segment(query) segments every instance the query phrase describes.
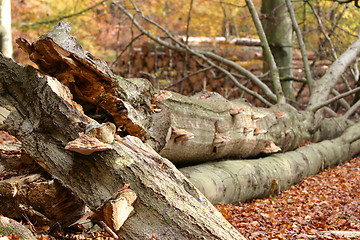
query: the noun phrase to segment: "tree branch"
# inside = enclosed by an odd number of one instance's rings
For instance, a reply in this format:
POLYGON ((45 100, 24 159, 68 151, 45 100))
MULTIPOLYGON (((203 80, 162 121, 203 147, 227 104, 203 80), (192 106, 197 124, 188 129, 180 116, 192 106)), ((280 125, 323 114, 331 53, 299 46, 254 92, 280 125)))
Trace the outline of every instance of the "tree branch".
POLYGON ((360 106, 360 100, 359 100, 354 104, 353 104, 349 110, 344 114, 344 117, 348 118, 353 114, 354 114, 357 109, 358 111, 358 109, 360 106))
POLYGON ((331 52, 335 60, 336 58, 337 60, 337 55, 332 41, 330 37, 327 34, 324 29, 322 21, 319 15, 312 4, 308 1, 305 2, 310 6, 310 7, 313 12, 316 19, 318 23, 318 25, 325 38, 326 38, 330 45, 331 52))
POLYGON ((356 60, 356 58, 360 56, 360 39, 358 39, 330 66, 328 70, 321 79, 317 81, 317 85, 315 89, 314 94, 311 95, 309 104, 307 109, 312 111, 313 107, 322 102, 325 101, 330 92, 336 84, 339 78, 346 69, 352 63, 356 60))
POLYGON ((32 23, 21 23, 17 25, 24 26, 30 26, 44 24, 56 23, 60 21, 65 19, 74 17, 82 14, 94 8, 109 0, 103 0, 87 8, 75 13, 59 17, 51 20, 43 21, 32 23))
POLYGON ((321 108, 329 104, 334 102, 347 96, 360 91, 360 87, 358 87, 354 89, 339 95, 330 99, 326 101, 316 105, 312 107, 312 111, 315 112, 319 110, 321 108))

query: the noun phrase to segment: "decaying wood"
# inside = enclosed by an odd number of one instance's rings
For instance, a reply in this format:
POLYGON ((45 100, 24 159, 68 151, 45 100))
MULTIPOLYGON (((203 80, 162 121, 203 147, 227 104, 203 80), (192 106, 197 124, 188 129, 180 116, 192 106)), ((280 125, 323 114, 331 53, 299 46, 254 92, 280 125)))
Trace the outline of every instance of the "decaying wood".
POLYGON ((8 217, 19 219, 24 217, 31 222, 41 225, 47 225, 51 226, 55 229, 59 227, 65 227, 69 226, 81 217, 84 213, 85 204, 68 189, 64 187, 56 180, 43 176, 40 174, 32 174, 30 175, 14 176, 1 181, 0 182, 0 199, 1 203, 0 208, 0 213, 8 217))
POLYGON ((105 203, 99 211, 100 216, 96 216, 105 222, 104 223, 116 232, 120 230, 121 227, 130 215, 134 213, 134 207, 132 206, 137 198, 136 194, 132 189, 126 188, 121 190, 116 194, 115 198, 110 200, 105 203))
MULTIPOLYGON (((135 213, 125 221, 118 234, 125 239, 146 239, 150 236, 155 236, 160 239, 195 239, 199 238, 214 239, 244 239, 203 196, 167 159, 161 157, 151 148, 134 136, 127 136, 123 139, 113 141, 111 150, 85 155, 65 149, 67 143, 79 137, 79 133, 85 132, 89 124, 93 124, 94 120, 85 115, 78 106, 62 96, 70 96, 63 86, 56 84, 57 80, 51 77, 43 75, 31 67, 23 67, 8 59, 0 57, 0 89, 1 95, 0 99, 2 114, 0 120, 0 127, 7 130, 22 142, 24 151, 54 177, 81 199, 93 210, 101 208, 105 202, 113 198, 119 190, 127 183, 138 197, 134 205, 135 213)), ((118 128, 142 137, 141 131, 131 130, 137 120, 125 116, 125 120, 115 121, 119 113, 115 113, 114 121, 118 128), (121 121, 130 121, 126 128, 121 121)), ((135 103, 134 96, 131 91, 140 94, 142 85, 135 88, 135 84, 128 81, 123 81, 130 87, 130 94, 124 95, 135 103)), ((51 55, 58 56, 58 52, 52 52, 53 42, 44 37, 46 45, 51 55)), ((53 64, 59 64, 57 57, 55 62, 45 57, 41 59, 46 66, 53 64)), ((68 64, 78 61, 76 57, 66 51, 68 64)), ((79 64, 76 72, 89 71, 89 67, 83 70, 85 64, 79 64)), ((130 110, 131 104, 124 99, 121 106, 126 105, 130 110)), ((88 78, 98 83, 97 87, 104 82, 88 78)), ((140 107, 143 100, 139 100, 136 105, 140 107)))
POLYGON ((13 143, 3 144, 1 148, 3 154, 0 160, 0 213, 8 217, 19 219, 24 217, 31 222, 41 225, 47 225, 52 226, 54 230, 60 227, 67 227, 83 215, 85 204, 68 189, 61 185, 58 181, 54 179, 47 173, 27 155, 23 153, 19 141, 13 143), (3 152, 4 148, 8 151, 3 152))
POLYGON ((151 111, 149 102, 152 97, 152 93, 150 85, 146 86, 146 82, 141 82, 138 87, 134 82, 126 84, 126 80, 120 81, 116 77, 102 60, 97 59, 88 52, 82 49, 75 39, 71 36, 69 27, 67 23, 61 22, 50 32, 41 36, 41 38, 32 44, 21 38, 17 39, 17 42, 21 48, 29 54, 31 60, 35 62, 41 70, 56 78, 70 89, 76 101, 83 101, 94 106, 92 109, 90 105, 85 111, 105 112, 110 115, 117 126, 122 126, 123 130, 142 139, 147 139, 148 136, 141 120, 147 117, 151 111), (129 90, 130 84, 135 89, 129 90), (124 103, 124 98, 128 101, 124 103))

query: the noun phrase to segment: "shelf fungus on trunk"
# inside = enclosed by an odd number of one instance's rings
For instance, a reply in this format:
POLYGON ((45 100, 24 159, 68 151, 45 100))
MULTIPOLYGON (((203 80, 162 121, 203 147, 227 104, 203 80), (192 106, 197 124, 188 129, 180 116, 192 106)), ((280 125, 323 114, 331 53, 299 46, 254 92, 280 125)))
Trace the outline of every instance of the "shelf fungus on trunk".
POLYGON ((253 132, 254 136, 261 134, 264 134, 268 132, 266 129, 259 128, 255 128, 254 130, 254 134, 253 132))
POLYGON ((285 118, 287 114, 284 112, 276 110, 273 110, 274 116, 275 114, 276 119, 280 119, 285 118))
POLYGON ((273 153, 281 151, 281 148, 276 145, 273 141, 269 141, 262 150, 263 153, 273 153))
POLYGON ((245 136, 246 136, 255 130, 254 129, 253 127, 244 127, 243 132, 245 136))
POLYGON ((114 140, 115 137, 116 127, 113 123, 107 122, 108 123, 99 124, 96 122, 87 125, 84 134, 83 132, 79 133, 79 138, 76 139, 67 143, 65 149, 77 152, 84 155, 89 155, 95 152, 109 150, 113 148, 111 144, 114 140))
POLYGON ((266 117, 266 115, 261 113, 256 113, 255 111, 252 115, 252 120, 255 121, 259 120, 265 117, 266 117))
POLYGON ((134 213, 134 209, 133 205, 137 197, 136 193, 131 189, 127 186, 124 186, 124 188, 120 189, 115 195, 112 199, 108 200, 103 206, 97 213, 95 217, 96 218, 103 221, 109 227, 114 231, 117 232, 119 231, 121 227, 129 217, 130 215, 134 213))
POLYGON ((172 97, 172 93, 170 91, 162 90, 161 89, 160 93, 156 94, 155 95, 152 103, 155 104, 155 103, 163 101, 172 97))
POLYGON ((245 109, 240 107, 234 106, 234 107, 230 109, 230 115, 233 116, 234 116, 241 113, 245 111, 245 109))
POLYGON ((231 141, 231 138, 227 136, 215 136, 214 140, 213 141, 213 152, 215 153, 217 152, 219 147, 224 146, 229 142, 231 141))
POLYGON ((171 135, 171 139, 174 139, 174 142, 178 142, 190 140, 190 139, 194 138, 194 134, 185 130, 186 129, 181 129, 173 128, 172 131, 171 135))

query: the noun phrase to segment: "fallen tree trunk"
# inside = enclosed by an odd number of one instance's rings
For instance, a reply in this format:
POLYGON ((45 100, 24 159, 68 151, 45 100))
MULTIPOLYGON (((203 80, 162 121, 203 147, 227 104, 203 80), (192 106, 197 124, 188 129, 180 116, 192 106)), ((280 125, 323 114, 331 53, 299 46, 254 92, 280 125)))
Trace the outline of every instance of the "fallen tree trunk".
POLYGON ((248 160, 231 160, 216 162, 211 162, 189 167, 179 169, 213 204, 222 203, 234 203, 247 201, 252 199, 266 197, 272 194, 276 194, 296 184, 305 177, 314 175, 324 169, 338 165, 351 158, 360 152, 360 123, 358 123, 347 129, 344 134, 339 137, 332 140, 326 140, 316 144, 310 144, 289 152, 276 154, 263 158, 248 160))
POLYGON ((111 150, 86 156, 75 152, 65 150, 65 146, 69 141, 78 137, 78 133, 83 132, 87 124, 91 123, 90 119, 81 113, 70 100, 66 88, 58 84, 57 80, 41 74, 31 67, 23 67, 1 56, 1 117, 0 121, 1 127, 20 139, 26 152, 38 163, 65 186, 69 188, 87 204, 92 210, 97 210, 107 201, 115 197, 118 191, 126 184, 130 184, 131 189, 137 194, 138 200, 135 204, 135 214, 126 221, 119 234, 126 239, 146 239, 153 235, 161 239, 194 239, 198 238, 215 239, 244 239, 203 196, 169 161, 161 157, 155 152, 134 137, 129 137, 119 142, 114 142, 111 150))
POLYGON ((167 139, 165 146, 161 149, 160 154, 178 165, 192 165, 218 159, 231 158, 238 159, 257 156, 263 152, 268 153, 277 152, 268 148, 270 143, 274 143, 284 151, 292 150, 301 144, 308 141, 317 142, 339 136, 351 123, 347 119, 340 117, 336 118, 324 119, 310 112, 299 112, 285 107, 281 109, 273 108, 268 109, 254 107, 242 100, 230 101, 215 93, 201 93, 191 97, 186 97, 173 93, 171 98, 157 104, 162 109, 161 113, 154 115, 158 120, 153 122, 172 129, 172 137, 167 139), (192 137, 188 139, 178 139, 175 129, 183 129, 192 137))

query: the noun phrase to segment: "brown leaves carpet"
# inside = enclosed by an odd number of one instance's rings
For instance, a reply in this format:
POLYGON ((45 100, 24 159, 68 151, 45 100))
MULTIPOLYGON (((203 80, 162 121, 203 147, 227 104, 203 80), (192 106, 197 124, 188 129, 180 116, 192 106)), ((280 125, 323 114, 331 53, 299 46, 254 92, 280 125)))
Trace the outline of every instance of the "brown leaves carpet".
POLYGON ((330 169, 325 170, 320 174, 303 179, 298 185, 294 186, 278 195, 264 199, 258 199, 248 203, 242 203, 234 205, 216 205, 218 209, 231 224, 235 227, 248 239, 254 239, 259 240, 266 239, 277 239, 281 240, 286 239, 360 239, 360 158, 355 158, 340 166, 330 169))

